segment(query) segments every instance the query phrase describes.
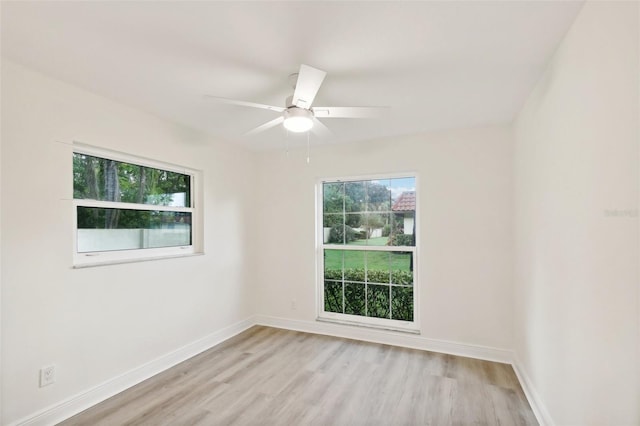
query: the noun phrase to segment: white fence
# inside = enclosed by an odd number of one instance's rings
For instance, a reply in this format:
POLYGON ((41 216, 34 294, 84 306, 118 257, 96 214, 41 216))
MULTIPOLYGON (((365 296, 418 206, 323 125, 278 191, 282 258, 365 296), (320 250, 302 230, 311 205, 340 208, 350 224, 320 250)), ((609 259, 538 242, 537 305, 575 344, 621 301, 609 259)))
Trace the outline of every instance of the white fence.
POLYGON ((191 235, 190 225, 177 224, 173 227, 164 229, 78 229, 77 240, 78 248, 78 252, 87 252, 149 248, 162 247, 183 246, 190 245, 191 235))

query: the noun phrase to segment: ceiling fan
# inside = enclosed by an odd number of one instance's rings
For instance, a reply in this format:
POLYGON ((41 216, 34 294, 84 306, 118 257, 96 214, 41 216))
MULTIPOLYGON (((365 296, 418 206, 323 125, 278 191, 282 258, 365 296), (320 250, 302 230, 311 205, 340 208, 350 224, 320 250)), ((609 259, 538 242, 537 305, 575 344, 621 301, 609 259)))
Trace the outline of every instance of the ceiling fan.
POLYGON ((331 131, 317 118, 371 118, 379 116, 381 111, 389 107, 320 107, 311 106, 326 75, 326 72, 307 65, 301 64, 299 72, 288 76, 294 83, 294 93, 286 99, 285 106, 281 107, 218 97, 209 95, 204 95, 209 99, 222 103, 263 109, 278 112, 280 116, 249 131, 244 135, 251 136, 281 124, 289 131, 299 133, 311 131, 325 137, 332 135, 331 131))

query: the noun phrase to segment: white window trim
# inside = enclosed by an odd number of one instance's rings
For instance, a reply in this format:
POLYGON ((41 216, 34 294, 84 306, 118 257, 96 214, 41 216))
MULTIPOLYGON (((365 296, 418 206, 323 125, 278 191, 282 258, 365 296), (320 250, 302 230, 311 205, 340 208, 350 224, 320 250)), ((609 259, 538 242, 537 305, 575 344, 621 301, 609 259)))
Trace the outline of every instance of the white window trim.
MULTIPOLYGON (((202 213, 202 204, 199 198, 202 179, 202 172, 198 170, 136 156, 117 151, 96 147, 82 143, 74 142, 72 152, 92 156, 184 174, 190 176, 190 207, 177 207, 81 199, 73 199, 72 205, 73 235, 73 268, 80 268, 155 260, 203 254, 201 217, 202 213), (168 247, 103 251, 84 253, 79 253, 77 245, 78 238, 77 217, 77 206, 90 207, 115 208, 134 210, 157 211, 188 212, 192 213, 191 234, 191 245, 168 247)), ((73 195, 73 179, 71 179, 72 193, 73 195)))
POLYGON ((324 244, 323 215, 323 184, 328 183, 354 181, 405 178, 415 178, 415 192, 419 194, 419 177, 417 172, 405 172, 407 173, 377 174, 318 179, 316 185, 316 274, 317 306, 317 320, 333 322, 348 325, 353 325, 420 334, 420 284, 418 259, 420 227, 420 222, 417 218, 420 210, 420 197, 416 196, 416 232, 416 245, 389 248, 378 246, 362 246, 334 244, 324 244), (412 253, 414 269, 413 274, 413 295, 414 313, 412 322, 380 318, 369 317, 324 311, 324 249, 353 250, 382 251, 400 251, 412 253))

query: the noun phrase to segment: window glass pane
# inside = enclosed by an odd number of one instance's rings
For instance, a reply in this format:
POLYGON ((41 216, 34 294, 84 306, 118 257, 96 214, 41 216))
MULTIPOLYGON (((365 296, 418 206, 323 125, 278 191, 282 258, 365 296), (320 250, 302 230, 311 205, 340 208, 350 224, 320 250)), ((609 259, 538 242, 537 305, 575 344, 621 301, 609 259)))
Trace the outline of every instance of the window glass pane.
POLYGON ((329 213, 323 215, 323 227, 327 227, 330 228, 336 226, 341 226, 344 224, 345 218, 344 220, 344 215, 341 213, 329 213))
POLYGON ((323 244, 344 244, 344 215, 341 213, 334 214, 331 213, 323 215, 323 244))
POLYGON ((359 234, 362 220, 362 215, 359 213, 349 213, 345 215, 345 221, 346 225, 345 230, 345 244, 358 244, 355 240, 361 239, 359 234))
POLYGON ((366 210, 372 212, 389 211, 391 206, 391 192, 389 188, 389 180, 372 180, 370 181, 366 181, 366 210))
POLYGON ((324 250, 324 273, 325 279, 336 280, 343 280, 343 250, 324 250))
POLYGON ((78 206, 77 211, 77 238, 78 252, 89 252, 183 246, 191 245, 191 212, 171 212, 84 207, 78 206))
POLYGON ((390 318, 390 285, 373 285, 369 284, 367 287, 367 316, 381 318, 390 318))
POLYGON ((344 260, 345 280, 351 281, 355 281, 364 282, 365 280, 364 273, 365 275, 365 251, 356 250, 344 250, 344 260))
POLYGON ((413 285, 413 254, 410 252, 390 252, 391 278, 392 284, 413 285))
POLYGON ((366 253, 367 267, 367 283, 375 283, 388 284, 390 281, 390 257, 391 253, 380 251, 371 251, 366 253))
POLYGON ((383 246, 387 245, 388 239, 390 233, 389 216, 391 215, 384 213, 367 213, 363 215, 361 229, 363 230, 361 235, 366 239, 366 245, 375 246, 383 246))
MULTIPOLYGON (((391 246, 399 246, 397 247, 406 246, 415 246, 415 236, 413 233, 409 234, 404 233, 401 231, 398 233, 396 233, 390 236, 387 244, 391 246)), ((405 218, 405 223, 409 222, 412 224, 414 219, 411 217, 409 218, 405 218)))
POLYGON ((327 312, 332 312, 343 313, 343 296, 342 283, 337 281, 325 280, 324 283, 324 310, 327 312))
POLYGON ((402 178, 398 179, 390 179, 390 187, 392 199, 392 204, 391 209, 394 213, 393 218, 393 225, 389 239, 389 245, 396 246, 415 246, 415 217, 416 203, 415 178, 402 178))
POLYGON ((357 230, 355 235, 357 239, 348 244, 353 245, 363 246, 367 245, 367 241, 365 238, 365 231, 361 230, 357 230))
POLYGON ((323 243, 328 244, 366 244, 366 241, 360 242, 356 241, 362 236, 358 227, 361 221, 360 214, 346 214, 348 215, 328 213, 323 215, 323 243))
POLYGON ((327 239, 328 243, 333 244, 345 244, 345 240, 353 240, 353 230, 348 226, 341 224, 336 224, 328 229, 328 235, 327 239))
POLYGON ((354 214, 348 215, 350 218, 352 223, 356 226, 352 228, 353 230, 353 239, 347 244, 352 245, 367 245, 367 233, 366 228, 364 223, 365 215, 357 213, 359 214, 354 214), (357 221, 354 219, 357 218, 357 221))
POLYGON ((361 212, 365 211, 366 196, 365 191, 365 181, 355 181, 351 182, 345 182, 345 212, 361 212))
POLYGON ((111 160, 74 152, 73 160, 74 198, 83 199, 181 207, 191 207, 190 192, 191 179, 189 175, 111 160))
POLYGON ((323 213, 342 213, 344 210, 344 183, 323 183, 323 213))
POLYGON ((365 304, 365 284, 345 282, 344 288, 345 314, 364 316, 366 315, 365 304))
POLYGON ((389 219, 390 228, 389 226, 388 245, 392 245, 396 235, 405 233, 403 228, 404 224, 403 215, 402 213, 391 213, 389 219))
POLYGON ((413 321, 413 287, 395 286, 391 286, 392 302, 392 319, 406 321, 413 321))
MULTIPOLYGON (((407 178, 395 178, 389 179, 389 188, 391 192, 392 206, 401 198, 403 193, 413 192, 415 195, 415 186, 416 182, 414 177, 409 177, 407 178)), ((414 197, 413 205, 409 204, 404 206, 410 210, 415 210, 415 199, 414 197)))
MULTIPOLYGON (((346 219, 356 226, 354 227, 350 226, 346 228, 346 232, 344 236, 340 233, 338 236, 346 238, 347 244, 352 245, 387 246, 392 232, 392 219, 389 214, 377 213, 359 213, 357 214, 348 214, 346 219)), ((337 238, 333 240, 331 241, 337 241, 337 238)))

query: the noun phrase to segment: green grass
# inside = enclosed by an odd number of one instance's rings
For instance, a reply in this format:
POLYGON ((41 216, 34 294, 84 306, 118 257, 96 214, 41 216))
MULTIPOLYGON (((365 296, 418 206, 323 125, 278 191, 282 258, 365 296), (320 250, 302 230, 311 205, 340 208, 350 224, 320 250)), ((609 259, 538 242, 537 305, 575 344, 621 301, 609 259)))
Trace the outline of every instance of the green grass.
POLYGON ((344 250, 325 250, 325 269, 332 269, 341 270, 343 266, 343 254, 344 256, 344 269, 365 269, 365 253, 366 255, 366 267, 370 270, 395 270, 410 271, 410 265, 411 253, 372 252, 344 250))

